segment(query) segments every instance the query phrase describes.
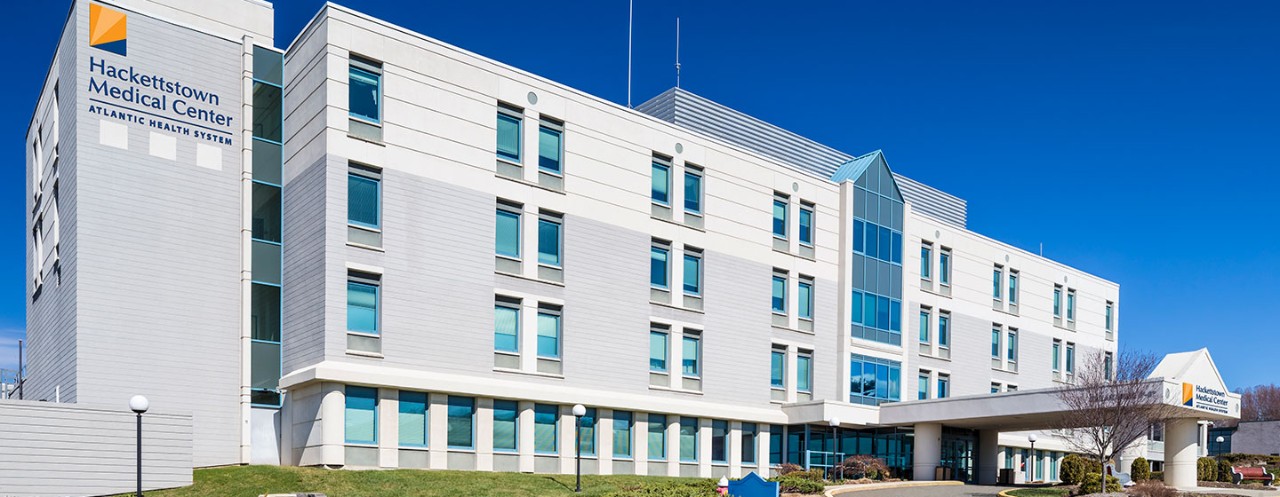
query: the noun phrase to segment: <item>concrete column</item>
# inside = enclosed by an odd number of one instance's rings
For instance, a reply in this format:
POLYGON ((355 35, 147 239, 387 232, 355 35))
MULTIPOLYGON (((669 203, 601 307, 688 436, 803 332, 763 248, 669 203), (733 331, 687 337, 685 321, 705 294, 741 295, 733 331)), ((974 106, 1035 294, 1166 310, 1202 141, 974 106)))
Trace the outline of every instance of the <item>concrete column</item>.
POLYGON ((635 469, 635 474, 640 475, 646 475, 648 471, 648 414, 637 412, 633 414, 632 441, 632 450, 635 469))
POLYGON ((518 468, 521 473, 533 473, 535 469, 534 448, 535 439, 534 434, 535 429, 534 410, 534 403, 530 401, 518 401, 518 427, 517 431, 518 443, 518 468))
POLYGON ((428 427, 429 457, 428 464, 430 469, 447 469, 448 463, 448 394, 430 393, 428 399, 429 404, 428 427))
POLYGON ((762 424, 758 424, 757 437, 757 450, 756 454, 757 468, 756 470, 758 475, 765 478, 772 476, 770 469, 771 431, 775 425, 762 424))
POLYGON ((671 476, 675 477, 680 475, 680 456, 681 452, 680 435, 680 416, 676 415, 668 415, 666 428, 667 452, 667 476, 671 476))
POLYGON ((603 475, 609 475, 613 473, 613 411, 608 409, 597 409, 596 432, 596 449, 598 464, 598 474, 603 475))
POLYGON ((696 437, 698 438, 697 448, 698 466, 699 476, 705 478, 711 478, 711 456, 712 420, 708 418, 700 418, 696 437))
POLYGON ((378 392, 379 402, 377 406, 378 419, 377 431, 379 466, 383 468, 398 468, 399 423, 398 390, 385 388, 380 388, 378 392))
POLYGON ((731 421, 729 424, 729 431, 727 435, 726 445, 728 466, 728 475, 735 478, 743 476, 742 467, 742 458, 743 444, 741 422, 731 421))
POLYGON ((978 484, 988 485, 995 484, 997 480, 1000 457, 999 434, 998 430, 980 430, 978 433, 976 461, 977 480, 978 484))
POLYGON ((322 449, 321 454, 321 464, 328 466, 345 466, 345 386, 338 383, 323 383, 320 414, 322 449))
POLYGON ((481 471, 492 471, 494 462, 493 443, 494 434, 493 423, 493 398, 476 398, 475 427, 475 440, 476 470, 481 471))
POLYGON ((1197 469, 1199 426, 1197 420, 1193 418, 1176 418, 1165 422, 1165 445, 1164 457, 1165 462, 1164 481, 1171 486, 1178 488, 1187 488, 1196 486, 1197 478, 1197 469))
POLYGON ((940 464, 941 454, 941 445, 942 425, 938 423, 918 423, 914 427, 913 479, 917 481, 933 481, 935 476, 935 469, 940 464))
POLYGON ((561 471, 562 474, 575 474, 576 468, 575 466, 577 453, 576 436, 577 431, 576 420, 572 413, 572 405, 561 405, 559 408, 559 420, 561 429, 559 431, 559 439, 561 471))

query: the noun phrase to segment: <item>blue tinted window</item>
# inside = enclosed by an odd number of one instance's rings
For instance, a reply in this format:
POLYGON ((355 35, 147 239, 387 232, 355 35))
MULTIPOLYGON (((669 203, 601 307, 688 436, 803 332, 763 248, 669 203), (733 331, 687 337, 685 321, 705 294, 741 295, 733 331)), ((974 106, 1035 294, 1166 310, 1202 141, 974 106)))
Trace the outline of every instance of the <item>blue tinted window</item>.
POLYGON ((864 243, 865 245, 865 223, 861 220, 855 219, 854 224, 854 251, 862 254, 865 250, 864 243))
POLYGON ((921 311, 919 314, 919 341, 923 343, 927 343, 930 341, 931 331, 931 313, 927 311, 921 311))
POLYGON ((797 357, 797 369, 796 373, 797 387, 798 391, 808 393, 812 391, 811 383, 812 375, 812 356, 806 355, 801 355, 797 357))
POLYGON ((679 444, 680 460, 688 462, 698 461, 698 425, 699 423, 697 418, 681 417, 679 421, 679 444))
POLYGON ((380 181, 365 176, 354 174, 349 174, 348 189, 348 207, 349 223, 375 229, 380 227, 380 181))
POLYGON ((427 404, 427 394, 422 392, 399 391, 398 408, 399 442, 400 446, 421 447, 427 446, 428 427, 427 404))
POLYGON ((379 333, 378 320, 378 287, 374 285, 350 281, 348 281, 347 331, 375 334, 379 333))
POLYGON ((803 281, 799 283, 798 292, 798 316, 803 319, 813 319, 813 284, 803 281))
POLYGON ((534 445, 535 453, 552 454, 557 452, 558 407, 553 405, 535 404, 534 409, 534 445))
POLYGON ((650 370, 656 372, 667 372, 668 333, 657 332, 651 331, 650 338, 650 370))
POLYGON ((560 358, 560 352, 561 316, 557 313, 550 311, 540 309, 537 316, 537 353, 538 357, 551 358, 560 358))
POLYGON ((694 213, 701 213, 702 195, 702 176, 694 172, 686 171, 685 176, 685 192, 684 205, 686 211, 694 213))
POLYGON ((782 238, 786 238, 787 234, 787 211, 788 201, 781 199, 775 199, 773 202, 773 222, 772 229, 775 236, 782 238))
POLYGON ((496 214, 496 254, 513 258, 520 258, 520 224, 521 214, 512 211, 501 209, 497 209, 496 214))
POLYGON ((700 337, 696 336, 685 335, 682 339, 682 375, 686 376, 695 377, 700 376, 701 372, 700 367, 700 337))
POLYGON ((938 342, 940 346, 949 346, 949 315, 945 314, 939 315, 938 328, 938 342))
POLYGON ((876 327, 882 329, 888 328, 890 324, 890 315, 891 311, 890 306, 890 300, 886 297, 877 296, 876 310, 877 308, 876 327))
POLYGON ((539 169, 556 174, 562 174, 562 131, 545 126, 540 126, 539 131, 539 169))
POLYGON ((595 408, 586 408, 585 413, 580 419, 580 429, 578 437, 578 442, 582 455, 596 455, 596 432, 595 428, 596 424, 597 416, 595 408))
POLYGON ((879 246, 877 258, 878 257, 883 260, 891 260, 892 248, 893 244, 892 233, 888 227, 878 226, 879 234, 879 246))
POLYGON ((516 452, 518 448, 518 405, 516 401, 506 400, 493 400, 493 449, 497 452, 516 452))
POLYGON ((666 205, 670 203, 670 166, 657 162, 652 162, 652 191, 651 195, 652 201, 658 203, 666 205))
POLYGON ((702 259, 700 255, 690 253, 686 252, 684 256, 683 287, 685 293, 693 295, 701 295, 701 277, 702 273, 701 266, 702 259))
POLYGON ((806 206, 801 208, 799 215, 799 242, 806 245, 812 245, 814 236, 814 227, 813 225, 814 211, 810 208, 806 206))
POLYGON ((353 66, 349 67, 349 97, 350 115, 375 123, 381 123, 380 105, 381 101, 381 74, 376 73, 353 66))
POLYGON ((902 260, 903 249, 902 244, 903 244, 902 235, 899 231, 892 232, 891 253, 891 262, 901 264, 902 260))
POLYGON ((874 258, 879 258, 879 229, 875 224, 865 223, 866 230, 865 254, 874 258))
POLYGON ((347 386, 345 390, 345 442, 350 443, 372 444, 377 442, 377 388, 347 386))
POLYGON ((786 283, 787 281, 785 277, 775 275, 772 280, 772 311, 782 313, 786 313, 786 283))
POLYGON ((901 302, 897 300, 890 300, 890 309, 889 330, 892 331, 897 332, 901 331, 901 302))
POLYGON ((497 115, 497 155, 501 158, 516 162, 520 162, 521 152, 521 135, 522 121, 521 117, 500 111, 497 115))
POLYGON ((538 237, 539 241, 539 264, 559 267, 561 264, 561 223, 553 219, 542 217, 539 221, 538 237))
POLYGON ((870 294, 865 294, 863 298, 864 302, 863 309, 863 324, 868 327, 877 327, 877 314, 876 310, 877 304, 877 296, 870 294))
POLYGON ((666 460, 666 416, 657 414, 649 414, 647 423, 648 445, 648 456, 650 460, 666 460))
POLYGON ((664 289, 669 287, 668 277, 669 275, 668 265, 669 261, 669 250, 663 247, 651 246, 651 286, 664 289))
POLYGON ((771 351, 771 386, 777 388, 782 388, 785 386, 786 356, 785 352, 777 350, 771 351))
POLYGON ((518 340, 519 318, 519 309, 511 305, 507 305, 497 304, 495 308, 494 318, 495 322, 494 330, 495 334, 495 350, 507 352, 518 352, 519 348, 518 340))
POLYGON ((473 398, 453 396, 449 396, 447 414, 447 444, 449 448, 468 449, 473 448, 475 403, 473 398))
POLYGON ((852 354, 850 364, 850 402, 865 405, 878 405, 883 402, 898 401, 900 396, 900 372, 901 364, 896 361, 852 354))
POLYGON ((613 456, 617 457, 629 459, 632 455, 631 447, 632 443, 632 416, 631 412, 614 410, 613 413, 613 456))
POLYGON ((852 322, 856 324, 861 324, 863 321, 863 293, 855 290, 852 294, 851 310, 852 322))
POLYGON ((921 262, 920 271, 922 279, 930 279, 932 275, 931 273, 932 263, 932 251, 929 245, 922 245, 920 252, 921 262))

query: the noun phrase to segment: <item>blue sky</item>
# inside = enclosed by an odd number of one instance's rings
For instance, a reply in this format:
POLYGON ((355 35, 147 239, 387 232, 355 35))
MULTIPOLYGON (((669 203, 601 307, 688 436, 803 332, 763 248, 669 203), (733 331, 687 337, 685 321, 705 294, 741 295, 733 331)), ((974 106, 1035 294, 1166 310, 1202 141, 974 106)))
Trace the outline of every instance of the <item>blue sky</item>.
MULTIPOLYGON (((883 148, 893 169, 969 200, 969 229, 1034 252, 1043 243, 1044 255, 1122 284, 1120 334, 1123 346, 1162 353, 1209 347, 1231 388, 1276 381, 1273 344, 1280 327, 1265 318, 1280 300, 1280 222, 1274 218, 1273 190, 1280 179, 1280 2, 1240 1, 1209 6, 1207 2, 889 2, 635 1, 634 100, 636 104, 674 85, 675 17, 682 17, 682 87, 853 154, 883 148)), ((626 103, 627 0, 440 2, 349 0, 344 5, 619 103, 626 103)), ((6 32, 10 68, 0 102, 10 115, 0 123, 0 141, 11 163, 0 178, 0 257, 11 262, 0 267, 0 367, 13 367, 13 346, 24 325, 23 134, 69 1, 19 2, 7 7, 14 22, 6 32)), ((277 2, 278 45, 286 45, 323 4, 315 0, 277 2)))

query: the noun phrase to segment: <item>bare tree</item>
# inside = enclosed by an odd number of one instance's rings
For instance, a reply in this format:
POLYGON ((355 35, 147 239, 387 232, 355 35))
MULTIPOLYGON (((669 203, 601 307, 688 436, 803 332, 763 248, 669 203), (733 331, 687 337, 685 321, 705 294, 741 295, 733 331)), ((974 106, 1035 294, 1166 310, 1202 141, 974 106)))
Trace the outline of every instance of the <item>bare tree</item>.
MULTIPOLYGON (((1154 354, 1122 350, 1114 358, 1100 350, 1084 357, 1083 367, 1077 369, 1075 377, 1058 389, 1057 396, 1067 409, 1053 432, 1076 451, 1095 457, 1103 463, 1120 453, 1147 434, 1150 426, 1171 417, 1177 407, 1162 402, 1162 386, 1160 382, 1149 381, 1148 377, 1158 362, 1154 354)), ((1106 474, 1103 470, 1102 489, 1106 493, 1106 474)))
POLYGON ((1241 395, 1241 415, 1239 422, 1280 420, 1280 386, 1271 384, 1269 385, 1260 385, 1238 390, 1241 395))

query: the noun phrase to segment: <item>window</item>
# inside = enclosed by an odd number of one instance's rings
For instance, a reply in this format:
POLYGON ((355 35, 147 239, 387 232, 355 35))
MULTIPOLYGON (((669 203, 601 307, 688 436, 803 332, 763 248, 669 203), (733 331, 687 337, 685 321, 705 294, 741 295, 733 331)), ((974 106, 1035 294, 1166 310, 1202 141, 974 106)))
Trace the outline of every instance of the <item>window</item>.
POLYGON ((851 354, 850 381, 850 402, 855 404, 872 405, 878 405, 883 402, 894 402, 900 400, 900 362, 855 354, 851 354))
POLYGON ((713 463, 727 463, 728 457, 728 421, 722 420, 712 420, 711 435, 711 459, 713 463))
POLYGON ((1018 302, 1018 281, 1020 273, 1017 270, 1009 269, 1008 286, 1008 302, 1012 305, 1016 305, 1018 302))
POLYGON ((427 447, 428 417, 427 413, 428 399, 427 394, 422 392, 400 391, 398 398, 398 421, 399 445, 410 447, 427 447))
POLYGON ((380 334, 379 311, 379 298, 380 276, 364 273, 348 272, 347 331, 352 332, 376 335, 380 334))
POLYGON ((754 423, 747 423, 745 422, 741 424, 741 462, 744 464, 753 465, 756 463, 757 435, 758 426, 754 423))
POLYGON ((1108 351, 1104 353, 1104 378, 1108 380, 1112 380, 1113 368, 1113 353, 1108 351))
POLYGON ((1076 291, 1073 289, 1067 289, 1067 318, 1068 322, 1072 322, 1075 320, 1076 298, 1076 291))
POLYGON ((769 438, 769 448, 770 446, 769 462, 772 466, 782 464, 783 454, 784 427, 780 425, 770 425, 769 438))
POLYGON ((562 231, 563 215, 542 210, 539 215, 538 226, 538 262, 542 265, 554 267, 562 267, 562 244, 563 238, 562 231))
POLYGON ((997 325, 991 329, 991 355, 993 359, 998 359, 1001 357, 1000 350, 1000 344, 1002 331, 997 325))
POLYGON ((686 377, 697 377, 701 376, 701 362, 700 358, 701 348, 701 339, 699 334, 686 329, 682 339, 682 375, 686 377))
POLYGON ((682 417, 679 420, 679 444, 680 460, 683 462, 696 462, 698 459, 698 418, 682 417))
POLYGON ((787 239, 787 213, 789 202, 789 196, 775 192, 773 203, 772 212, 773 219, 772 224, 772 231, 774 236, 781 239, 787 239))
POLYGON ((786 301, 787 273, 775 270, 772 279, 772 311, 777 314, 786 314, 786 301))
POLYGON ((686 164, 684 179, 684 207, 685 211, 693 214, 702 214, 703 192, 703 173, 702 169, 690 164, 686 164))
POLYGON ((685 247, 683 270, 683 289, 685 294, 696 296, 700 296, 702 288, 702 250, 685 247))
POLYGON ((815 205, 811 203, 802 201, 800 205, 799 218, 799 243, 806 246, 813 246, 814 242, 815 228, 814 223, 815 205))
POLYGON ((1009 363, 1017 363, 1017 340, 1018 334, 1016 329, 1010 328, 1007 333, 1006 354, 1006 358, 1009 363))
POLYGON ((670 245, 656 239, 652 241, 651 250, 651 287, 665 290, 669 288, 669 265, 670 245))
POLYGON ((381 228, 380 223, 380 192, 381 172, 375 168, 368 167, 352 163, 349 170, 348 185, 348 218, 349 224, 359 227, 376 230, 381 228))
POLYGON ((939 373, 937 381, 937 398, 949 398, 949 388, 950 378, 948 374, 943 374, 939 373))
POLYGON ((902 233, 898 230, 861 219, 855 218, 854 227, 854 250, 869 257, 894 264, 902 264, 902 233))
POLYGON ((563 149, 563 123, 543 117, 540 123, 539 130, 539 169, 543 171, 557 175, 563 175, 562 163, 563 149))
POLYGON ((921 262, 920 267, 920 274, 922 279, 927 280, 932 280, 932 245, 928 242, 922 242, 920 249, 920 258, 921 262))
POLYGON ((1001 391, 1001 387, 1000 383, 996 382, 992 382, 990 385, 990 393, 998 393, 1001 391))
POLYGON ((539 358, 559 359, 561 352, 561 307, 547 304, 539 304, 537 319, 537 354, 539 358))
POLYGON ((929 344, 931 337, 931 329, 932 313, 930 308, 922 307, 919 313, 919 342, 923 344, 929 344))
POLYGON ((796 378, 797 391, 805 393, 812 393, 812 360, 813 362, 812 352, 808 351, 800 351, 797 357, 796 378))
POLYGON ((493 448, 495 452, 518 452, 518 402, 510 400, 493 400, 493 448))
POLYGON ((653 203, 664 205, 670 205, 671 167, 669 159, 655 156, 652 162, 652 182, 651 199, 653 203))
POLYGON ((650 371, 663 373, 667 373, 668 343, 669 334, 663 328, 661 329, 651 328, 650 337, 650 371))
POLYGON ((1005 384, 1005 391, 1009 392, 1016 391, 1018 389, 1016 385, 1009 384, 1005 384))
POLYGON ((1075 366, 1075 344, 1068 341, 1066 348, 1066 371, 1068 375, 1074 374, 1075 366))
POLYGON ((949 286, 951 282, 951 250, 946 247, 941 247, 939 255, 939 280, 941 285, 949 286))
POLYGON ((495 299, 494 320, 495 351, 502 352, 519 353, 520 308, 520 300, 507 297, 500 296, 495 299))
POLYGON ((1053 292, 1053 316, 1056 318, 1060 318, 1062 314, 1061 311, 1062 289, 1061 285, 1055 285, 1053 292))
POLYGON ((940 311, 938 321, 938 345, 943 348, 949 348, 949 328, 950 314, 946 311, 940 311))
POLYGON ((777 389, 785 388, 786 358, 785 346, 774 345, 771 355, 771 387, 777 389))
POLYGON ((1109 332, 1113 331, 1113 321, 1114 303, 1111 301, 1106 301, 1105 308, 1105 317, 1104 315, 1105 330, 1109 332))
POLYGON ((449 449, 474 449, 474 427, 475 403, 474 399, 469 397, 449 396, 448 401, 447 432, 447 443, 449 449))
POLYGON ((1052 371, 1056 373, 1061 370, 1061 351, 1062 341, 1054 338, 1052 346, 1052 356, 1051 360, 1052 366, 1052 371))
POLYGON ((993 270, 993 299, 998 300, 1002 299, 1003 275, 1003 271, 1002 266, 996 265, 993 270))
POLYGON ((632 458, 632 452, 631 448, 632 438, 632 412, 613 410, 613 428, 612 432, 613 440, 613 454, 615 458, 632 458))
POLYGON ((504 202, 499 200, 496 211, 496 231, 495 235, 496 243, 495 251, 498 256, 519 260, 521 255, 520 241, 522 210, 521 205, 504 202))
POLYGON ((534 404, 534 449, 537 454, 557 454, 557 433, 559 414, 557 405, 534 404))
POLYGON ((920 370, 918 374, 917 387, 918 387, 917 398, 919 400, 925 400, 929 398, 929 391, 930 373, 925 370, 920 370))
POLYGON ((351 116, 375 124, 381 124, 381 104, 382 64, 353 55, 349 59, 349 112, 351 116))
POLYGON ((801 276, 799 281, 797 298, 798 300, 798 315, 801 320, 813 320, 813 308, 814 300, 813 291, 814 279, 805 276, 801 276))
POLYGON ((578 444, 583 455, 596 455, 596 432, 595 428, 597 419, 597 412, 595 408, 586 408, 586 413, 579 419, 580 427, 578 444))
POLYGON ((345 442, 355 444, 377 444, 377 416, 378 392, 376 388, 353 386, 346 386, 345 405, 345 442))
POLYGON ((666 416, 658 414, 649 414, 647 423, 648 445, 648 459, 660 461, 666 459, 666 416))
POLYGON ((517 163, 521 162, 522 125, 523 113, 521 109, 503 104, 499 104, 497 115, 497 158, 517 163))

